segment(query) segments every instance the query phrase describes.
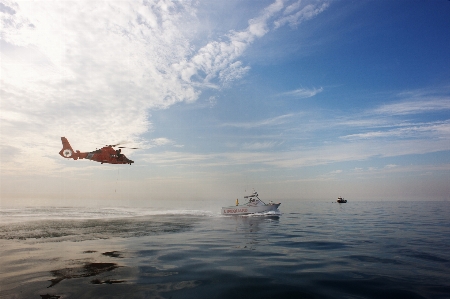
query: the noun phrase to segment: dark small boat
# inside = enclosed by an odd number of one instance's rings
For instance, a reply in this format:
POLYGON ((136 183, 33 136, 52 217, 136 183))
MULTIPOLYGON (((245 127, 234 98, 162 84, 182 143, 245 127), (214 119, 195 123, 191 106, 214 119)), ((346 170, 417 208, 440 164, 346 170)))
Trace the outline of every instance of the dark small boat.
POLYGON ((340 203, 347 203, 347 199, 346 201, 343 197, 338 197, 337 202, 340 203))

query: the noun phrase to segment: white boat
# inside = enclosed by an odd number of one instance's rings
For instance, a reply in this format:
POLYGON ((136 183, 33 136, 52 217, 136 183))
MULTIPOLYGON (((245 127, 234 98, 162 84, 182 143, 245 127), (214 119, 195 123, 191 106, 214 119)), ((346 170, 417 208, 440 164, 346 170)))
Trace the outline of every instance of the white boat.
POLYGON ((264 213, 272 211, 278 211, 278 207, 279 207, 281 203, 274 203, 271 201, 267 204, 262 201, 258 196, 258 192, 254 192, 248 196, 243 197, 248 200, 248 202, 240 206, 238 200, 236 200, 236 206, 222 207, 221 214, 226 215, 245 215, 259 213, 264 213))

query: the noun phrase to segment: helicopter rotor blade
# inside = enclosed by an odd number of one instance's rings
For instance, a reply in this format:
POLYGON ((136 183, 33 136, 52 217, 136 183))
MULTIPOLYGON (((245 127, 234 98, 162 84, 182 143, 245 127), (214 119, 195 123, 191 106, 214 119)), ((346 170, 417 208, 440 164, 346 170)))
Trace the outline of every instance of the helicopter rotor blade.
POLYGON ((125 147, 121 146, 117 148, 121 148, 134 149, 139 149, 141 148, 137 148, 125 147))
POLYGON ((116 144, 112 145, 109 146, 113 147, 117 147, 119 145, 125 144, 130 142, 128 141, 121 141, 116 144))

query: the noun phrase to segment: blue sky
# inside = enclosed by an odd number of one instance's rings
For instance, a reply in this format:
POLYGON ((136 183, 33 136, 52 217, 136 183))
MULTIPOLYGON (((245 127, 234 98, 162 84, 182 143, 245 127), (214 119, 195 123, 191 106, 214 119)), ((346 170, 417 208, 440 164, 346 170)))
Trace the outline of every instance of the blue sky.
POLYGON ((354 200, 450 200, 450 41, 448 37, 450 1, 281 1, 135 1, 105 2, 0 1, 1 23, 1 194, 2 204, 67 204, 71 203, 120 205, 151 205, 153 201, 203 199, 223 202, 243 195, 244 191, 254 188, 266 199, 333 200, 339 195, 354 200), (106 144, 128 141, 127 145, 142 148, 124 152, 136 163, 131 166, 103 165, 89 161, 66 160, 58 155, 61 135, 67 137, 75 149, 89 151, 106 144))

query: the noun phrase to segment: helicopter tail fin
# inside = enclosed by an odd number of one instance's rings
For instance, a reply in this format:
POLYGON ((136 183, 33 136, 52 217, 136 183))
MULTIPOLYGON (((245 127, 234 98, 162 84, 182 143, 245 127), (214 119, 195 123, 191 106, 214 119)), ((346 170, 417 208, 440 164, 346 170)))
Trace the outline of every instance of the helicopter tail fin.
POLYGON ((65 137, 61 137, 62 145, 63 147, 59 153, 62 157, 66 158, 70 158, 77 159, 76 155, 70 144, 66 138, 65 137))

